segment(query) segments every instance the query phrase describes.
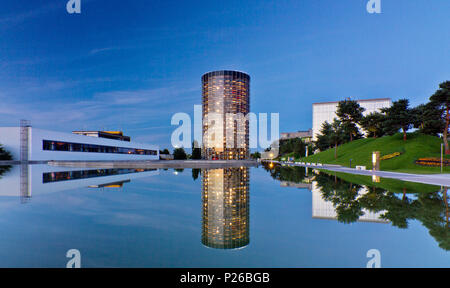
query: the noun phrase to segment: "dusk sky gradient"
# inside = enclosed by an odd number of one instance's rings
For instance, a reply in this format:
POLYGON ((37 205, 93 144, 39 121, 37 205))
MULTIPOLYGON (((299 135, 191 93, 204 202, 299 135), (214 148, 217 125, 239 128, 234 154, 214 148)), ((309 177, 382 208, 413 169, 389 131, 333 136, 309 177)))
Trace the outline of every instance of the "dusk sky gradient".
POLYGON ((358 99, 390 97, 394 100, 409 98, 414 106, 425 102, 442 81, 450 80, 450 0, 382 0, 382 14, 369 14, 366 10, 367 0, 225 1, 81 0, 83 12, 79 15, 66 13, 67 0, 1 1, 0 18, 0 126, 17 126, 21 118, 31 120, 34 127, 66 132, 79 129, 123 129, 134 141, 150 143, 170 148, 170 136, 176 127, 170 125, 171 116, 179 111, 193 115, 193 104, 201 104, 201 76, 207 71, 229 69, 247 72, 251 77, 251 111, 257 113, 280 112, 280 132, 306 130, 312 127, 312 102, 341 100, 347 97, 358 99))

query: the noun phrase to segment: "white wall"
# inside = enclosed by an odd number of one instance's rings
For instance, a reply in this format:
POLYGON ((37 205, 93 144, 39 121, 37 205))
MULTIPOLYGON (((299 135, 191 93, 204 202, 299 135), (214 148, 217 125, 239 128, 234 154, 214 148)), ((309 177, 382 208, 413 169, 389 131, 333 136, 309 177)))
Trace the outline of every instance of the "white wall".
MULTIPOLYGON (((115 140, 74 134, 57 132, 33 128, 30 128, 29 139, 29 161, 36 161, 61 160, 159 160, 159 146, 138 143, 115 140), (157 150, 157 155, 139 155, 125 154, 103 153, 76 152, 56 151, 43 151, 43 140, 51 140, 76 143, 91 144, 129 148, 135 148, 153 150, 157 150)), ((4 145, 5 149, 9 151, 13 154, 14 160, 20 160, 20 127, 2 127, 0 130, 0 143, 4 145)))
MULTIPOLYGON (((327 121, 331 124, 335 118, 337 118, 336 114, 338 102, 332 102, 328 103, 317 103, 313 104, 313 141, 317 140, 317 134, 319 134, 323 123, 327 121)), ((393 104, 390 99, 376 99, 372 100, 367 100, 357 101, 360 105, 362 107, 366 109, 363 115, 366 115, 373 112, 379 112, 381 108, 389 107, 393 104)), ((360 132, 364 134, 364 130, 360 132)))

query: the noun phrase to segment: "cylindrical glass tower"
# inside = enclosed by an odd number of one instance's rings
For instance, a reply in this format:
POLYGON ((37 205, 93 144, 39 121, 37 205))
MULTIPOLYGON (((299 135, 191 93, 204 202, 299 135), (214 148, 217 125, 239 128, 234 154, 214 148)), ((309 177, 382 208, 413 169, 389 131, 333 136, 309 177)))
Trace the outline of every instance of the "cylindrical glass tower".
POLYGON ((250 76, 242 72, 225 70, 206 73, 202 77, 203 130, 202 157, 205 159, 240 160, 249 158, 249 123, 247 116, 250 110, 250 76))

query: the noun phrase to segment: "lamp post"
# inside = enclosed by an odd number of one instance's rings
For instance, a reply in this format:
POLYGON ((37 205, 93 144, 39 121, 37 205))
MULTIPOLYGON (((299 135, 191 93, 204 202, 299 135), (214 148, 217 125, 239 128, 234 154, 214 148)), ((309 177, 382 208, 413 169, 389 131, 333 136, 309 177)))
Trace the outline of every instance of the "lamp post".
POLYGON ((372 160, 373 168, 371 168, 375 171, 379 171, 380 169, 380 152, 378 151, 374 151, 372 155, 372 160))
POLYGON ((441 175, 443 172, 443 155, 444 145, 445 144, 441 143, 441 175))

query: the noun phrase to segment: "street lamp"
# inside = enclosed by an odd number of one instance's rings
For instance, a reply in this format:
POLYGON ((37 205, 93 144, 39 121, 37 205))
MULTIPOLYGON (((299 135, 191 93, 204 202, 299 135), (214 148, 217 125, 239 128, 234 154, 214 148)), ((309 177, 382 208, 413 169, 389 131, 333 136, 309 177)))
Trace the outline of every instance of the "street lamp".
POLYGON ((378 171, 380 170, 380 152, 378 151, 374 151, 372 155, 372 158, 373 170, 378 171))

